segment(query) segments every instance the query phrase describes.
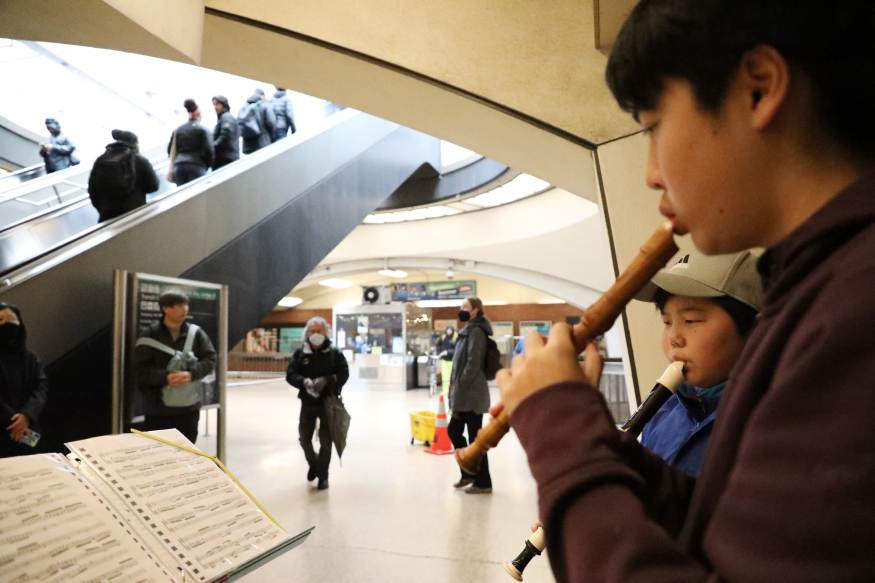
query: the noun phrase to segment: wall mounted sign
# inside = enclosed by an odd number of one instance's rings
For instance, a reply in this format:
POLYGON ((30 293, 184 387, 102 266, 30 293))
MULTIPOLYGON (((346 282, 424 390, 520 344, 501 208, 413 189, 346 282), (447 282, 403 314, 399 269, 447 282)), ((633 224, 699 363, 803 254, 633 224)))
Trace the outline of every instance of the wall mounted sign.
POLYGON ((456 300, 476 296, 476 281, 454 281, 391 284, 391 297, 392 301, 449 300, 456 300))

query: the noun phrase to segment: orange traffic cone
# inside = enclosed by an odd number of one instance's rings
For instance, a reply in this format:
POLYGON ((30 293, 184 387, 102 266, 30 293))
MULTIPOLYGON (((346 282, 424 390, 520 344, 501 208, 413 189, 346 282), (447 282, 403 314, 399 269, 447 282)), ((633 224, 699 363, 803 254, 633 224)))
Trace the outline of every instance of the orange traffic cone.
POLYGON ((445 408, 443 395, 440 396, 438 415, 436 419, 435 428, 434 440, 431 447, 425 450, 428 453, 439 455, 453 454, 454 450, 448 435, 446 410, 445 408))

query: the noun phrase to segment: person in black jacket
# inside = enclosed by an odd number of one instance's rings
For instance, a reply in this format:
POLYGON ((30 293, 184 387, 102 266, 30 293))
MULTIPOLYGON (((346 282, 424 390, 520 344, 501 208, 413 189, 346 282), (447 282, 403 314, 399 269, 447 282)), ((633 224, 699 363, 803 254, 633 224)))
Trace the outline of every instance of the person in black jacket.
POLYGON ((207 130, 200 122, 202 113, 194 100, 189 98, 184 101, 184 106, 188 114, 188 121, 177 128, 174 132, 168 144, 168 154, 172 154, 174 139, 176 144, 176 152, 175 157, 172 161, 174 182, 180 186, 205 175, 213 164, 214 152, 212 139, 207 130))
MULTIPOLYGON (((173 356, 149 346, 137 346, 134 351, 134 366, 137 385, 144 398, 145 431, 176 428, 194 444, 197 438, 201 402, 186 406, 169 406, 164 403, 164 388, 178 387, 204 378, 215 370, 217 359, 216 352, 210 339, 202 329, 198 329, 191 349, 198 361, 187 371, 168 372, 167 366, 173 356)), ((159 295, 159 304, 164 314, 163 320, 154 323, 144 330, 141 336, 154 339, 177 351, 183 351, 191 326, 186 320, 189 309, 189 299, 185 293, 177 290, 168 290, 159 295)))
POLYGON ((299 397, 302 401, 299 423, 299 439, 309 466, 307 477, 308 481, 318 478, 318 489, 328 489, 328 470, 331 458, 332 440, 324 403, 325 397, 329 394, 339 395, 349 376, 348 364, 343 354, 332 346, 329 338, 329 326, 321 316, 309 319, 305 329, 305 340, 303 346, 296 351, 290 361, 286 379, 289 384, 299 389, 299 397), (318 418, 320 427, 319 432, 320 450, 318 454, 314 451, 312 440, 318 418))
POLYGON ((148 159, 139 153, 138 137, 133 132, 117 129, 112 131, 112 137, 116 141, 106 146, 106 150, 95 162, 89 177, 88 189, 92 204, 100 214, 99 221, 102 222, 119 216, 146 204, 146 195, 159 189, 159 180, 148 159))
POLYGON ((22 439, 30 433, 39 431, 39 416, 46 402, 48 394, 48 381, 37 356, 26 348, 26 330, 17 307, 0 301, 0 419, 5 420, 6 433, 0 434, 0 457, 8 457, 34 454, 34 448, 22 444, 22 439))
POLYGON ((252 153, 271 144, 271 139, 276 123, 274 112, 269 102, 265 101, 264 90, 256 89, 252 96, 250 96, 238 114, 238 123, 243 141, 242 150, 244 154, 252 153), (249 119, 253 120, 258 128, 247 129, 249 119), (250 109, 254 110, 251 114, 247 114, 250 109))
POLYGON ((214 153, 213 170, 217 169, 239 159, 240 155, 240 134, 237 120, 230 112, 229 100, 223 95, 216 95, 211 99, 218 119, 213 132, 213 143, 214 153))
POLYGON ((297 131, 294 122, 294 110, 292 100, 288 97, 285 89, 277 87, 277 89, 270 101, 275 117, 275 126, 272 135, 272 143, 286 137, 289 133, 293 134, 297 131))

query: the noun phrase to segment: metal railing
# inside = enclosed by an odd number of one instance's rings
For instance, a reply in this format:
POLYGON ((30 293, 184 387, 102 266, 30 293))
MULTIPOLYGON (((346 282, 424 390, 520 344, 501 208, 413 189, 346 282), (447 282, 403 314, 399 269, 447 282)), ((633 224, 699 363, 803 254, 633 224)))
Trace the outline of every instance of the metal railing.
POLYGON ((293 353, 263 353, 229 352, 228 357, 228 373, 235 376, 258 377, 284 377, 293 353))

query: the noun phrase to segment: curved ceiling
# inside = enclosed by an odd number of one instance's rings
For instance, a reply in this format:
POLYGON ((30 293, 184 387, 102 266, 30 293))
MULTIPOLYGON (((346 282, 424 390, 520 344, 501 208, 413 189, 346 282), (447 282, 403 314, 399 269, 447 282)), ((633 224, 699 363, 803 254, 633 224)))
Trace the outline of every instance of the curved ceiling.
MULTIPOLYGON (((592 155, 595 145, 637 131, 637 125, 616 107, 603 82, 605 56, 595 48, 592 0, 545 3, 473 3, 455 0, 440 4, 399 0, 360 0, 352 3, 333 0, 254 1, 250 0, 208 0, 203 28, 202 66, 271 82, 344 104, 451 141, 596 202, 598 198, 592 155)), ((96 46, 180 60, 189 58, 99 0, 81 0, 74 11, 57 11, 53 0, 5 0, 0 36, 96 46)), ((175 18, 167 8, 166 19, 175 18)))

